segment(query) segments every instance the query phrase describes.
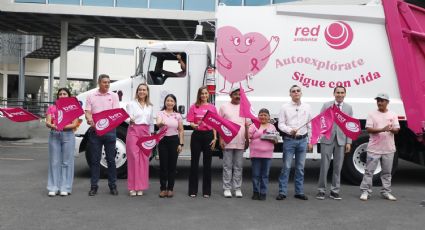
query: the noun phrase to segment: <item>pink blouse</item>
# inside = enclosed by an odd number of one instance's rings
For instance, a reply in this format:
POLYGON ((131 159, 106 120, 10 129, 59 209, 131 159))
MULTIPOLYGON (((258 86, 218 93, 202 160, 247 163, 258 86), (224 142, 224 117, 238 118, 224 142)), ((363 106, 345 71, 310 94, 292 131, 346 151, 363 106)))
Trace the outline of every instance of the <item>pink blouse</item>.
POLYGON ((174 112, 170 114, 164 111, 159 111, 157 115, 157 117, 162 118, 160 119, 164 122, 168 129, 165 135, 167 136, 171 136, 178 135, 178 128, 179 122, 183 121, 182 120, 182 117, 180 113, 178 113, 174 112))
MULTIPOLYGON (((198 124, 202 119, 207 112, 207 111, 211 111, 212 112, 217 113, 217 110, 215 106, 211 104, 207 103, 209 104, 200 105, 198 108, 194 103, 190 108, 187 117, 187 121, 192 122, 196 124, 198 124)), ((197 130, 204 131, 212 130, 212 127, 209 126, 202 122, 199 125, 197 130)))
POLYGON ((249 128, 248 134, 250 139, 251 140, 249 145, 250 151, 250 158, 272 158, 273 154, 274 147, 274 143, 270 141, 266 140, 262 140, 261 137, 264 133, 269 132, 275 132, 276 130, 275 126, 271 124, 268 124, 267 128, 262 128, 261 126, 258 130, 253 123, 249 128))

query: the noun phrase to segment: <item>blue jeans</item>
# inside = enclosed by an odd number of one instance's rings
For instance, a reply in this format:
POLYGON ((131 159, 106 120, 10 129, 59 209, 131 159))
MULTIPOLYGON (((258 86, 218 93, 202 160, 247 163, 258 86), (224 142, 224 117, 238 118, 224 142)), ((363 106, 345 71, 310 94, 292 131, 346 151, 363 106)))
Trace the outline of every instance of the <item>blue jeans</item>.
POLYGON ((268 189, 269 175, 270 168, 271 164, 271 159, 269 158, 251 158, 252 166, 252 175, 253 191, 254 193, 267 194, 268 189))
POLYGON ((59 131, 51 130, 49 137, 49 156, 48 179, 47 190, 51 192, 58 192, 58 191, 71 193, 74 175, 74 160, 75 138, 74 134, 72 130, 66 131, 59 131))
POLYGON ((116 143, 116 130, 114 129, 107 133, 102 136, 98 136, 92 128, 89 131, 89 139, 91 159, 90 172, 91 170, 91 187, 98 187, 98 183, 100 175, 100 163, 102 152, 102 148, 104 145, 105 157, 107 162, 108 172, 108 184, 110 189, 116 188, 116 165, 115 163, 116 151, 115 147, 116 143))
POLYGON ((292 160, 295 154, 295 180, 294 178, 295 186, 295 194, 300 195, 304 194, 304 167, 306 155, 307 143, 307 138, 299 139, 300 140, 290 138, 288 137, 284 137, 283 148, 283 167, 280 174, 279 179, 279 193, 286 196, 287 194, 288 181, 291 167, 292 160))

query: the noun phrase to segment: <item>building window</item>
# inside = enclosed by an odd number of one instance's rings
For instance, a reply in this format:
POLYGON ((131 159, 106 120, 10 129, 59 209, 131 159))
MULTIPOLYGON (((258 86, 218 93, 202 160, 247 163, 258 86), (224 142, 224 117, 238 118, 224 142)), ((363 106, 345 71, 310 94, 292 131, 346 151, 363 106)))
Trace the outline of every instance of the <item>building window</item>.
POLYGON ((49 0, 48 3, 51 4, 65 4, 76 5, 80 5, 80 0, 49 0))
POLYGON ((46 0, 15 0, 15 3, 41 3, 45 4, 46 2, 46 0))
POLYGON ((270 5, 270 0, 245 0, 245 5, 248 6, 255 6, 270 5))
POLYGON ((284 3, 289 2, 298 1, 300 0, 273 0, 273 4, 280 3, 284 3))
POLYGON ((157 9, 166 9, 181 10, 181 0, 150 0, 150 8, 157 9))
POLYGON ((215 11, 215 0, 202 0, 204 1, 196 0, 184 0, 184 10, 201 11, 215 11))
POLYGON ((219 3, 224 4, 227 6, 241 6, 242 4, 242 0, 220 0, 219 3))
POLYGON ((140 8, 147 8, 148 6, 148 0, 116 0, 116 6, 119 7, 123 7, 140 8))
POLYGON ((112 0, 83 0, 83 5, 94 6, 114 6, 114 1, 112 0))

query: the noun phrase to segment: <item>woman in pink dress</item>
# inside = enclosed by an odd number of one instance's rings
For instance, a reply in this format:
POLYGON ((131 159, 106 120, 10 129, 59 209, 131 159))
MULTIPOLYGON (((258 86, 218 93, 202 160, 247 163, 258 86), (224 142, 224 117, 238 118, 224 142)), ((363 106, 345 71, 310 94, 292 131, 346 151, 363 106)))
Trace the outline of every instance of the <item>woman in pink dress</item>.
POLYGON ((143 191, 149 188, 149 156, 145 155, 137 145, 139 138, 143 136, 149 136, 153 131, 153 107, 149 97, 149 88, 147 84, 143 83, 137 87, 135 99, 128 104, 126 108, 130 118, 130 125, 127 132, 126 143, 128 177, 128 188, 130 196, 143 196, 143 191))

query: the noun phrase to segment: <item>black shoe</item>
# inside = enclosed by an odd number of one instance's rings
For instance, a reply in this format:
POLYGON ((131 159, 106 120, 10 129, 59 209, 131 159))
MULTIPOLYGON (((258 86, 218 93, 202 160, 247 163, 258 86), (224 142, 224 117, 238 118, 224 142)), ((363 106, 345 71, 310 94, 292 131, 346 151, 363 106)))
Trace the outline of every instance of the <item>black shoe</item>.
POLYGON ((276 197, 276 200, 282 200, 286 199, 286 195, 280 194, 276 197))
POLYGON ((118 190, 115 188, 111 188, 110 190, 110 194, 116 196, 118 195, 118 190))
POLYGON ((259 200, 260 198, 260 196, 258 192, 254 192, 252 196, 252 200, 259 200))
POLYGON ((302 200, 308 200, 308 197, 306 195, 302 194, 298 194, 294 196, 296 198, 302 200))
POLYGON ((316 199, 320 200, 324 200, 325 198, 325 193, 323 192, 318 192, 317 196, 316 194, 316 199))
POLYGON ((98 187, 91 187, 89 192, 88 193, 89 196, 94 196, 98 193, 97 192, 98 187))
POLYGON ((330 192, 330 198, 331 198, 335 200, 342 200, 342 199, 338 193, 330 192))
POLYGON ((259 199, 259 200, 264 201, 266 200, 266 194, 260 194, 259 199))

